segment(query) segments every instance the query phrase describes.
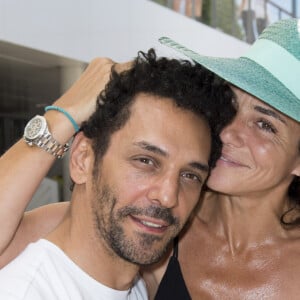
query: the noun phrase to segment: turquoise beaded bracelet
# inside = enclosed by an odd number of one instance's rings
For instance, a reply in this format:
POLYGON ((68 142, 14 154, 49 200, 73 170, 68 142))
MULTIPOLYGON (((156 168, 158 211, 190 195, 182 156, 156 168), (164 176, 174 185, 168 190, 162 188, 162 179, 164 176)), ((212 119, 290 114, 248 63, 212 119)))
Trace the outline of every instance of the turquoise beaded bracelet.
POLYGON ((45 109, 46 112, 50 110, 55 110, 60 112, 64 114, 69 120, 72 124, 74 128, 76 133, 78 132, 80 128, 79 127, 76 122, 70 114, 62 108, 61 108, 57 106, 49 106, 45 107, 45 109))

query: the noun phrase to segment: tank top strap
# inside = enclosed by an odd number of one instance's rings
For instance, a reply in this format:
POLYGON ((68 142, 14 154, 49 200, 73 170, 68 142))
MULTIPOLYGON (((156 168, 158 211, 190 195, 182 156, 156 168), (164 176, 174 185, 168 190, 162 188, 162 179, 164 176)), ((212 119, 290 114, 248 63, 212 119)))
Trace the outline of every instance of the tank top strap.
POLYGON ((173 242, 173 251, 172 255, 169 260, 167 268, 159 285, 157 292, 154 299, 157 300, 164 300, 168 299, 177 300, 192 300, 192 299, 186 286, 178 259, 178 246, 179 240, 177 236, 173 242))
POLYGON ((178 246, 179 238, 178 236, 174 238, 173 245, 173 254, 172 256, 176 258, 178 258, 178 246))

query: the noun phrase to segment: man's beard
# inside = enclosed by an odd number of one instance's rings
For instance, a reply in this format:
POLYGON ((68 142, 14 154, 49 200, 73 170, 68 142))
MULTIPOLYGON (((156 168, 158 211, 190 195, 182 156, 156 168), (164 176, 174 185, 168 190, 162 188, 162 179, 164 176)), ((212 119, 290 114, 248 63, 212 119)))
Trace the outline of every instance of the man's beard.
POLYGON ((177 236, 181 228, 179 220, 172 215, 170 209, 155 205, 152 205, 145 208, 141 208, 133 206, 126 206, 115 211, 114 208, 118 201, 109 187, 106 185, 101 188, 96 187, 96 200, 94 201, 93 210, 96 230, 98 235, 105 241, 108 247, 117 255, 125 260, 138 265, 146 265, 154 263, 160 260, 168 248, 168 246, 175 236, 177 236), (127 237, 122 225, 122 221, 131 216, 129 215, 140 216, 147 216, 153 218, 164 220, 169 225, 167 229, 168 233, 168 238, 163 241, 163 238, 155 234, 134 232, 132 237, 127 237), (160 242, 159 246, 155 245, 160 242))

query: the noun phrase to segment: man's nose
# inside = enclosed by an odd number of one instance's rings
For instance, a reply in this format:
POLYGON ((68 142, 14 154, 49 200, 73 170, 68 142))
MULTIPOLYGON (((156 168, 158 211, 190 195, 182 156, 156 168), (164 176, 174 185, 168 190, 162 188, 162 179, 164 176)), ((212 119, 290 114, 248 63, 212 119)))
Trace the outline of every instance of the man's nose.
POLYGON ((151 187, 149 188, 148 197, 150 201, 158 203, 162 206, 168 208, 172 208, 178 205, 179 191, 179 176, 176 174, 164 174, 155 179, 152 183, 151 187))

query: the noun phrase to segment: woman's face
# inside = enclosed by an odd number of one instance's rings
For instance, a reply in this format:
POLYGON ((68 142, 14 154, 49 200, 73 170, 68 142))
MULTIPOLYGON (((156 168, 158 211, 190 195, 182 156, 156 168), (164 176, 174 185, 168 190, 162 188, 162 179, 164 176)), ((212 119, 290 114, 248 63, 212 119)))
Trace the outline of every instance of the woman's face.
POLYGON ((275 191, 286 190, 294 175, 300 175, 300 123, 293 120, 287 117, 261 101, 237 88, 233 88, 237 98, 236 102, 237 110, 237 115, 231 124, 224 128, 221 134, 221 139, 223 143, 222 156, 217 162, 208 180, 208 186, 212 189, 226 194, 235 195, 251 195, 256 196, 269 191, 275 191))

